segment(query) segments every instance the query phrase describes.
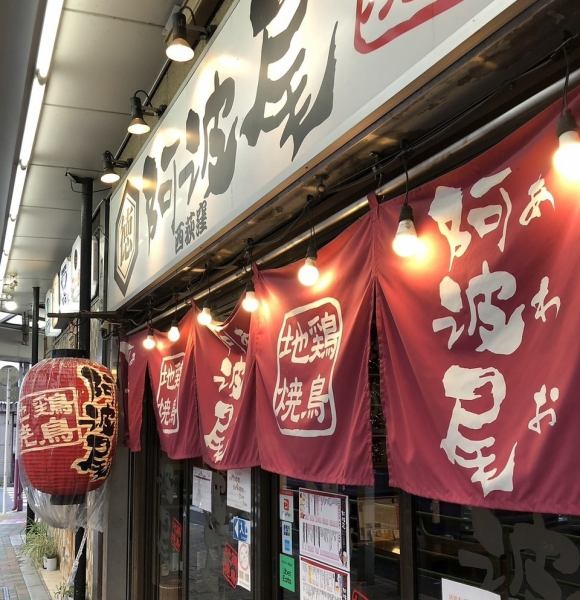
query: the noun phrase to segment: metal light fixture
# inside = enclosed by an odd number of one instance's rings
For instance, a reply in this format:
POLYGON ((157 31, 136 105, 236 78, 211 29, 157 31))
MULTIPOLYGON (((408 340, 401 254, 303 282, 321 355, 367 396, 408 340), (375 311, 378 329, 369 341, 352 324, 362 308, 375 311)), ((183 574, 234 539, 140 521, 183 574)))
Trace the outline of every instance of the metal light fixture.
POLYGON ((197 25, 194 12, 189 6, 184 6, 172 15, 172 26, 166 47, 166 56, 171 60, 177 62, 187 62, 193 59, 194 55, 194 51, 188 39, 188 32, 198 32, 200 36, 206 38, 210 36, 213 30, 213 27, 205 27, 197 25), (186 10, 190 11, 191 19, 192 24, 188 26, 184 12, 186 10))
POLYGON ((158 107, 153 106, 149 95, 146 91, 141 89, 136 91, 130 100, 131 104, 131 120, 127 128, 129 133, 136 135, 141 135, 149 132, 151 128, 144 118, 144 115, 160 117, 165 111, 167 106, 163 104, 158 107), (143 105, 142 101, 138 94, 143 93, 145 97, 145 104, 143 105), (144 108, 144 106, 149 108, 144 108))
POLYGON ((116 172, 115 168, 122 168, 127 169, 132 163, 132 159, 122 160, 118 160, 114 158, 111 152, 107 150, 103 154, 103 172, 100 178, 103 183, 110 184, 116 183, 120 179, 120 175, 116 172))

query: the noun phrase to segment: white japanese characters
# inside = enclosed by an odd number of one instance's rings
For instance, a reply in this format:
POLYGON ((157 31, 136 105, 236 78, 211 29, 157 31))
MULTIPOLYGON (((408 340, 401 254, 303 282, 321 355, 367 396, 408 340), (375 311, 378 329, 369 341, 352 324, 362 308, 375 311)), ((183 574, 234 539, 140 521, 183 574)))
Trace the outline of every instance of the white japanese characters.
POLYGON ((160 373, 160 380, 157 394, 156 403, 161 430, 165 434, 174 434, 179 432, 179 394, 185 353, 183 352, 172 356, 164 357, 161 364, 160 373))

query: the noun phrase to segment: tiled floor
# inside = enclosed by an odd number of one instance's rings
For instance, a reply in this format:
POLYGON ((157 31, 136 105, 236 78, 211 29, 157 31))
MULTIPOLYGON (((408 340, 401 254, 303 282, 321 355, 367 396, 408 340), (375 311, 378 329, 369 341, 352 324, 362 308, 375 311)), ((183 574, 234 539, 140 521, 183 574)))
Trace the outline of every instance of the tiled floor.
POLYGON ((22 543, 22 536, 25 525, 25 512, 0 514, 0 600, 4 600, 6 589, 10 600, 50 600, 50 596, 42 580, 34 566, 19 556, 19 547, 22 543))

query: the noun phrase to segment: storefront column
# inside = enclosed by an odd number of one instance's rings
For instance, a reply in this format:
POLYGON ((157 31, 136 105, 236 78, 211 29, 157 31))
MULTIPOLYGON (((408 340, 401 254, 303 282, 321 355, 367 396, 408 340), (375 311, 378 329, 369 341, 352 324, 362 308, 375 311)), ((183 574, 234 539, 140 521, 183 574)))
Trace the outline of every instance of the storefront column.
POLYGON ((416 562, 415 529, 414 500, 412 495, 401 490, 399 498, 400 514, 400 518, 401 558, 400 562, 401 582, 401 600, 415 600, 416 596, 416 562))

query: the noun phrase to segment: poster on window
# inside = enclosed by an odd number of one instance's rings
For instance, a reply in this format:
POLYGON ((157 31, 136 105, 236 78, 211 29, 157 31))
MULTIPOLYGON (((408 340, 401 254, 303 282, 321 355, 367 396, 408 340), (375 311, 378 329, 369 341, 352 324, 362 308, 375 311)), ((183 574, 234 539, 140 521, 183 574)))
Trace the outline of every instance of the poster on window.
POLYGON ((303 286, 298 279, 298 272, 304 264, 303 260, 278 269, 255 270, 254 283, 260 306, 252 323, 256 369, 256 417, 261 468, 277 473, 310 481, 372 486, 374 480, 371 459, 370 404, 368 384, 368 364, 374 284, 372 261, 372 233, 375 223, 368 214, 318 252, 319 279, 313 286, 303 286))
POLYGON ((350 570, 349 512, 348 496, 310 490, 300 488, 299 493, 299 541, 300 555, 310 557, 326 564, 346 571, 350 570))
POLYGON ((252 471, 249 469, 232 469, 227 471, 227 506, 233 508, 249 513, 252 511, 252 471))
MULTIPOLYGON (((385 414, 388 426, 390 484, 417 495, 467 505, 542 513, 580 514, 580 478, 569 475, 577 472, 580 460, 578 394, 580 386, 580 288, 574 269, 580 262, 580 207, 577 182, 574 186, 553 168, 552 158, 557 147, 556 127, 562 104, 560 100, 493 147, 457 169, 411 191, 409 198, 419 236, 418 254, 405 260, 395 254, 390 245, 397 227, 402 198, 386 202, 378 206, 380 229, 375 250, 378 271, 377 314, 385 414)), ((577 95, 569 107, 580 118, 580 100, 577 95)))
POLYGON ((193 467, 192 478, 192 506, 196 507, 207 512, 211 513, 212 509, 212 471, 210 470, 193 467))
POLYGON ((442 589, 442 600, 500 600, 500 595, 472 586, 445 579, 441 579, 442 589))
POLYGON ((300 596, 301 600, 350 600, 350 575, 342 571, 306 558, 300 556, 300 596))
POLYGON ((238 545, 238 576, 237 585, 251 592, 251 547, 249 543, 239 542, 238 545))

